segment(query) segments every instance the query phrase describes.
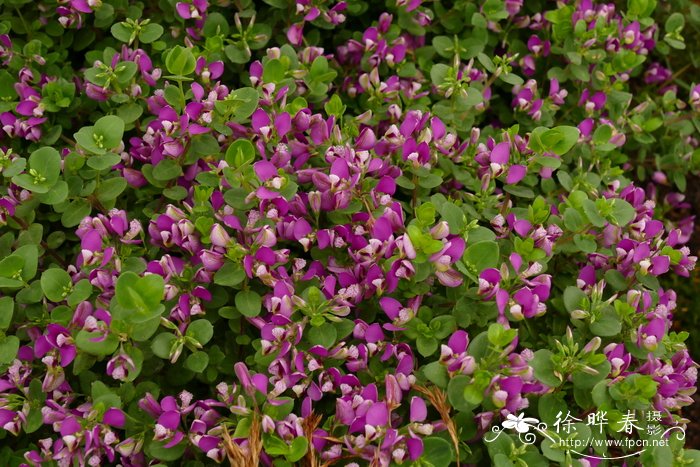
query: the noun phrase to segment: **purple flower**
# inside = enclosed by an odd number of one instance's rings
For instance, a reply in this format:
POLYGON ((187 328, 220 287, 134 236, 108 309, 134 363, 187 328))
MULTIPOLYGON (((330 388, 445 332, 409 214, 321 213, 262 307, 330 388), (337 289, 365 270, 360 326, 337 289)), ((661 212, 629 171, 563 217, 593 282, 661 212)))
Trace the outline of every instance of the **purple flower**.
POLYGON ((52 349, 57 349, 60 356, 61 367, 66 367, 73 361, 77 353, 74 342, 69 330, 55 323, 50 323, 47 327, 47 333, 37 339, 34 346, 35 350, 35 354, 37 358, 42 358, 52 349))

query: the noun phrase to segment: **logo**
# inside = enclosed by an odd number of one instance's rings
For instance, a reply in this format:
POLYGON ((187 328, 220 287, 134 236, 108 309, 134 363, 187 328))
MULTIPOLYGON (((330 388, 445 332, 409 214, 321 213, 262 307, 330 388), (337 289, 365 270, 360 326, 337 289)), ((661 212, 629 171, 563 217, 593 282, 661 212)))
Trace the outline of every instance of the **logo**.
POLYGON ((537 441, 537 434, 557 445, 585 458, 604 460, 617 460, 637 456, 650 447, 669 446, 669 436, 674 435, 679 440, 685 439, 685 429, 680 426, 666 427, 660 424, 661 411, 647 411, 645 419, 638 421, 636 411, 629 410, 614 424, 614 430, 621 436, 610 439, 603 438, 604 428, 608 424, 607 411, 599 411, 587 414, 585 425, 582 419, 576 418, 569 412, 565 415, 560 411, 551 427, 536 418, 527 417, 523 414, 508 414, 501 426, 495 425, 484 437, 484 442, 493 442, 506 430, 514 430, 523 444, 532 445, 537 441), (580 451, 589 447, 598 452, 610 447, 633 449, 635 452, 615 457, 597 456, 580 451), (630 437, 633 433, 644 434, 644 437, 630 437))

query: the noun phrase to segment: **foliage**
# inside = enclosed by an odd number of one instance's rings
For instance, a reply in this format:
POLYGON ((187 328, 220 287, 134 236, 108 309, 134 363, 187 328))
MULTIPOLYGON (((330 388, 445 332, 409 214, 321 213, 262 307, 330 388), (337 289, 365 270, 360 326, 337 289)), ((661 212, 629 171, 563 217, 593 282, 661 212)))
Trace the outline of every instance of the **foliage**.
POLYGON ((596 432, 582 422, 574 426, 591 438, 577 450, 503 431, 492 443, 488 437, 498 425, 520 427, 523 415, 553 424, 564 411, 580 421, 593 413, 607 412, 609 420, 597 437, 651 440, 648 412, 666 429, 686 426, 680 410, 692 402, 698 370, 685 345, 690 330, 672 330, 677 295, 666 283, 689 277, 697 261, 687 246, 695 219, 684 215, 687 177, 700 171, 700 85, 686 80, 700 65, 700 7, 688 1, 631 0, 627 2, 486 0, 433 1, 237 0, 233 2, 90 0, 11 0, 0 3, 0 171, 4 194, 0 199, 0 457, 1 465, 146 465, 157 461, 182 465, 326 465, 357 462, 363 465, 595 465, 591 457, 629 456, 641 465, 692 465, 700 456, 678 437, 640 453, 628 444, 613 448, 591 444, 596 432), (623 433, 624 416, 637 415, 640 430, 623 433))

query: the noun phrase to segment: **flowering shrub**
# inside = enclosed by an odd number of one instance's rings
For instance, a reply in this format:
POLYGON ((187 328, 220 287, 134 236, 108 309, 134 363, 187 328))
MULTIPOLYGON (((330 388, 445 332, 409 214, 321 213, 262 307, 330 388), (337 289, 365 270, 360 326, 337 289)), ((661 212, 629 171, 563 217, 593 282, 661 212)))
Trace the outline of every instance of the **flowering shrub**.
POLYGON ((0 199, 0 464, 5 465, 325 465, 610 465, 610 459, 630 465, 695 465, 700 453, 684 446, 682 408, 692 402, 698 367, 686 350, 687 331, 671 331, 677 294, 665 285, 671 276, 689 277, 697 261, 687 246, 695 220, 685 215, 686 175, 700 170, 700 86, 688 77, 699 65, 700 7, 688 1, 631 0, 627 2, 487 0, 434 1, 208 0, 145 2, 118 0, 9 0, 0 5, 0 168, 4 193, 0 199), (605 439, 663 443, 640 450, 638 444, 595 444, 605 439), (546 438, 528 432, 539 421, 546 438))

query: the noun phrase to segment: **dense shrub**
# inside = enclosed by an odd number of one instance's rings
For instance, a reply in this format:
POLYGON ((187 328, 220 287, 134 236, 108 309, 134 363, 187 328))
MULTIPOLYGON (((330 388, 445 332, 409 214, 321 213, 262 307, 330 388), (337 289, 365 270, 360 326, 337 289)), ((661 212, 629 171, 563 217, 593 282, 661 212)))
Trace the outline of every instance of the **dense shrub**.
POLYGON ((688 278, 697 261, 687 246, 695 219, 684 215, 687 175, 700 169, 700 87, 691 78, 699 63, 700 7, 686 1, 632 0, 612 3, 503 0, 407 1, 250 0, 129 2, 125 0, 6 0, 0 3, 0 140, 3 195, 0 199, 0 465, 259 465, 618 465, 696 465, 700 452, 684 447, 682 408, 692 402, 698 371, 685 346, 690 329, 673 331, 677 294, 667 285, 673 276, 688 278), (642 449, 637 441, 668 440, 642 449), (610 448, 594 440, 620 440, 610 448))

